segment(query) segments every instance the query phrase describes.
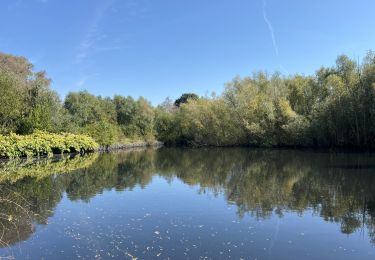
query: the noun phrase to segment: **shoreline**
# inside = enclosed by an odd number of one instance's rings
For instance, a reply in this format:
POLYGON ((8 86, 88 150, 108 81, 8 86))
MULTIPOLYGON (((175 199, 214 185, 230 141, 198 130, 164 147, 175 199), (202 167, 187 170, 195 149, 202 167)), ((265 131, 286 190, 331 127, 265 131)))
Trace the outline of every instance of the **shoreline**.
POLYGON ((166 145, 162 142, 158 141, 152 142, 137 142, 124 144, 120 143, 115 144, 107 146, 101 146, 93 151, 89 151, 82 153, 78 152, 60 153, 55 153, 50 156, 46 155, 33 156, 28 158, 24 156, 17 157, 11 158, 4 157, 0 157, 0 163, 12 160, 36 160, 48 158, 60 159, 60 157, 73 157, 79 155, 91 154, 96 153, 117 152, 135 149, 152 148, 158 148, 165 147, 170 148, 191 149, 195 150, 204 149, 225 149, 240 148, 244 149, 267 150, 287 150, 308 151, 328 153, 350 153, 369 154, 373 154, 375 150, 362 148, 362 149, 357 148, 341 147, 332 148, 328 147, 317 147, 293 146, 295 147, 287 146, 264 147, 258 146, 250 146, 252 145, 245 146, 241 145, 231 146, 200 146, 178 145, 166 145))
POLYGON ((98 148, 92 151, 88 151, 83 153, 79 152, 54 153, 51 155, 43 155, 27 157, 28 156, 17 156, 12 158, 6 157, 0 157, 0 163, 6 162, 12 160, 37 160, 47 158, 57 158, 65 156, 68 157, 68 156, 73 157, 79 155, 90 154, 98 152, 98 153, 109 152, 113 152, 117 151, 134 149, 139 148, 145 148, 149 147, 156 148, 163 147, 164 143, 159 141, 155 141, 153 142, 139 142, 124 144, 119 143, 107 146, 101 146, 98 148))
POLYGON ((100 146, 98 150, 96 151, 103 152, 107 152, 119 150, 125 150, 135 148, 155 147, 161 147, 165 145, 161 142, 159 141, 155 141, 153 142, 139 142, 124 144, 119 143, 110 145, 108 146, 100 146))

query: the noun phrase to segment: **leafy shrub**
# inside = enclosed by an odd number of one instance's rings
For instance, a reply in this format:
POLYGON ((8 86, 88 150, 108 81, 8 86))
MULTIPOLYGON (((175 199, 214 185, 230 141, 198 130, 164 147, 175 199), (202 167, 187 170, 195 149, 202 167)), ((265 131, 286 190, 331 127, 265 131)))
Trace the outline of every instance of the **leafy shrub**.
POLYGON ((90 136, 98 143, 103 146, 110 145, 116 142, 118 139, 119 134, 118 133, 118 128, 116 125, 108 123, 104 121, 100 122, 98 122, 91 124, 88 125, 82 129, 84 133, 90 136))
POLYGON ((84 153, 98 149, 98 145, 91 137, 84 135, 78 135, 66 133, 57 134, 44 132, 40 131, 36 131, 35 133, 28 135, 17 135, 13 133, 9 135, 5 136, 0 135, 0 157, 12 158, 19 157, 28 157, 45 155, 50 156, 55 153, 76 152, 84 153))

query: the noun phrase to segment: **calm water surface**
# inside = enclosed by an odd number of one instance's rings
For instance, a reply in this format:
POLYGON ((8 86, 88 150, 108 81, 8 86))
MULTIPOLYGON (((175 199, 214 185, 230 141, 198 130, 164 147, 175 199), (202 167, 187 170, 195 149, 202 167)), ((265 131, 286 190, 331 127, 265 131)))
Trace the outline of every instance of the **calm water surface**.
POLYGON ((60 160, 36 162, 9 163, 2 163, 0 170, 0 256, 9 259, 222 259, 375 259, 375 155, 283 150, 219 149, 163 149, 131 151, 60 160))

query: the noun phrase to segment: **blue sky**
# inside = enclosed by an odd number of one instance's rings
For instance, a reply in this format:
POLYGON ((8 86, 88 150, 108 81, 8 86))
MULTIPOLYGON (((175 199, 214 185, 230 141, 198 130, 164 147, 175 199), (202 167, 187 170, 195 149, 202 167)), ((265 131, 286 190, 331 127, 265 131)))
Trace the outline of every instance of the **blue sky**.
POLYGON ((237 75, 244 76, 258 70, 277 71, 289 74, 300 73, 311 74, 322 65, 332 66, 337 55, 344 53, 355 59, 363 57, 367 50, 375 49, 375 0, 316 0, 312 1, 290 0, 89 0, 0 0, 0 52, 26 56, 35 64, 37 70, 45 70, 53 80, 53 87, 63 99, 67 92, 86 89, 97 95, 110 96, 114 94, 144 96, 154 104, 160 103, 168 96, 174 99, 184 92, 194 92, 200 95, 222 92, 225 83, 237 75))

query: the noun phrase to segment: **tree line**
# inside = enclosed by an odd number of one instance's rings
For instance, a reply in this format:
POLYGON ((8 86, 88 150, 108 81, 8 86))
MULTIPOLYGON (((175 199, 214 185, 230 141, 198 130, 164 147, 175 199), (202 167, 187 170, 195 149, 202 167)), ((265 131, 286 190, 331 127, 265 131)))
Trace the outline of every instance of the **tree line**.
POLYGON ((282 146, 374 148, 375 144, 375 54, 369 51, 361 63, 355 61, 343 55, 337 58, 335 66, 327 68, 322 66, 313 76, 296 75, 290 76, 284 76, 279 73, 269 74, 265 72, 257 72, 248 77, 237 77, 227 84, 223 93, 219 96, 196 98, 190 98, 187 103, 182 103, 177 106, 167 102, 159 107, 156 122, 156 130, 159 139, 167 143, 218 146, 247 145, 254 146, 282 146))
POLYGON ((107 97, 95 96, 86 91, 72 92, 68 93, 63 102, 59 98, 58 94, 50 88, 51 82, 44 72, 35 72, 32 65, 26 58, 0 53, 0 135, 7 135, 13 132, 22 135, 27 135, 39 130, 56 133, 65 132, 91 135, 100 145, 106 145, 118 142, 126 142, 136 140, 153 140, 155 135, 154 130, 155 110, 147 100, 141 97, 136 100, 131 97, 115 96, 111 98, 107 97))
POLYGON ((169 145, 218 146, 278 146, 375 148, 375 53, 370 51, 360 63, 344 55, 338 57, 333 67, 320 67, 313 76, 295 75, 286 76, 279 73, 256 72, 247 77, 237 77, 227 84, 222 94, 200 97, 193 93, 185 93, 175 101, 168 99, 156 107, 142 97, 138 99, 116 95, 112 97, 95 96, 86 91, 70 92, 62 102, 56 92, 50 88, 51 81, 44 72, 35 72, 32 65, 26 58, 0 53, 0 134, 6 135, 12 132, 20 134, 29 134, 37 130, 52 132, 66 132, 90 135, 101 145, 142 140, 150 141, 157 139, 169 145))

